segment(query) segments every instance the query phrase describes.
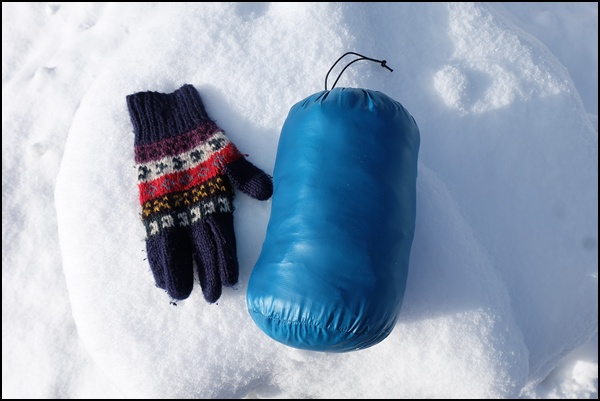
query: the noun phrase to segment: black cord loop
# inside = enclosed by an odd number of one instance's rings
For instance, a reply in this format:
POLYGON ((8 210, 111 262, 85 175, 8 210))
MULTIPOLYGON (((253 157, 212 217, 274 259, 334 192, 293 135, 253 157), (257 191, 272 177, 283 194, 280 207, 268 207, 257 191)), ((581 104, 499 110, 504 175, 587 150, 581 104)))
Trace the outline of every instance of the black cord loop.
POLYGON ((355 55, 360 58, 355 59, 346 65, 342 70, 333 84, 331 89, 334 89, 342 74, 349 66, 358 61, 365 60, 371 61, 375 62, 380 63, 381 67, 387 68, 390 72, 394 72, 387 64, 387 60, 380 60, 368 57, 358 53, 352 52, 347 52, 339 58, 335 62, 329 70, 326 75, 325 82, 325 90, 328 90, 327 85, 329 75, 337 63, 347 55, 355 55))

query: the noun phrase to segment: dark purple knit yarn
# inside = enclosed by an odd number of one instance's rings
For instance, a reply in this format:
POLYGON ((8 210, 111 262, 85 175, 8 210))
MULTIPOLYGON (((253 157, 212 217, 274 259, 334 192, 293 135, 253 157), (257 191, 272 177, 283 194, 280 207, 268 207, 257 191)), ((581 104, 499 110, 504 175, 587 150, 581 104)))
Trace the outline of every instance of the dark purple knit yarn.
POLYGON ((188 298, 194 286, 194 260, 197 267, 198 277, 204 297, 211 304, 221 297, 223 286, 233 286, 238 282, 239 269, 233 219, 234 187, 259 201, 271 198, 273 190, 272 178, 245 159, 215 123, 208 117, 200 95, 193 86, 187 84, 169 94, 149 91, 132 94, 126 98, 135 136, 134 144, 143 221, 147 231, 146 246, 149 264, 157 287, 165 290, 172 299, 180 300, 188 298))

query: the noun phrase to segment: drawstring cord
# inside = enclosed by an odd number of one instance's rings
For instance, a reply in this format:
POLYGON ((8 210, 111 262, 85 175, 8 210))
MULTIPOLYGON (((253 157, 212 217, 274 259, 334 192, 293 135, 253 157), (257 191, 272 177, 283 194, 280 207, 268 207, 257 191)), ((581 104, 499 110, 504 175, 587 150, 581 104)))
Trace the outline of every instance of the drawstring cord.
POLYGON ((391 72, 394 70, 387 66, 386 60, 379 60, 364 56, 358 53, 352 52, 347 52, 339 58, 335 62, 332 66, 327 73, 325 80, 325 90, 328 90, 327 85, 328 77, 331 72, 335 66, 341 59, 350 54, 360 57, 356 59, 347 64, 342 70, 333 84, 332 89, 334 89, 341 76, 348 67, 357 61, 366 60, 375 62, 380 63, 381 66, 387 69, 391 72))

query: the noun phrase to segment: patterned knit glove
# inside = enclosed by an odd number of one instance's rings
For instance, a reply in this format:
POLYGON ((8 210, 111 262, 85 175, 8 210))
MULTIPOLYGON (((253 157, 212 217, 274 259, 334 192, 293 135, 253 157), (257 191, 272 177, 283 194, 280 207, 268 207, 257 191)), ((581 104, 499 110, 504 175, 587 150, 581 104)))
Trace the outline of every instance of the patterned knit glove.
POLYGON ((221 296, 222 286, 232 286, 237 283, 239 270, 233 221, 233 187, 258 200, 265 200, 271 197, 273 190, 271 177, 246 160, 221 129, 208 117, 199 94, 193 86, 187 84, 170 94, 151 92, 139 92, 126 97, 135 135, 135 152, 142 217, 146 230, 147 257, 157 286, 165 290, 173 299, 180 300, 189 297, 193 287, 193 258, 197 264, 199 279, 205 299, 212 304, 221 296))

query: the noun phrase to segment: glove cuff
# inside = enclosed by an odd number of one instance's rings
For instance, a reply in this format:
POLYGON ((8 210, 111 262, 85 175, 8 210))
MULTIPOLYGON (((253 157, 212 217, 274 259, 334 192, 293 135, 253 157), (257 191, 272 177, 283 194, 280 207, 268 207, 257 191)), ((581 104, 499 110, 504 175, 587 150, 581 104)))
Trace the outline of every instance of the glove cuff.
POLYGON ((214 125, 213 121, 209 118, 199 94, 191 84, 185 84, 174 92, 168 94, 151 91, 140 92, 129 95, 126 98, 135 135, 135 145, 144 145, 179 136, 203 125, 214 125))

